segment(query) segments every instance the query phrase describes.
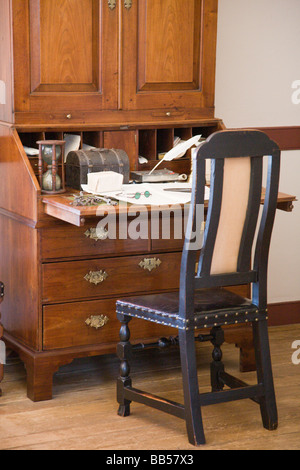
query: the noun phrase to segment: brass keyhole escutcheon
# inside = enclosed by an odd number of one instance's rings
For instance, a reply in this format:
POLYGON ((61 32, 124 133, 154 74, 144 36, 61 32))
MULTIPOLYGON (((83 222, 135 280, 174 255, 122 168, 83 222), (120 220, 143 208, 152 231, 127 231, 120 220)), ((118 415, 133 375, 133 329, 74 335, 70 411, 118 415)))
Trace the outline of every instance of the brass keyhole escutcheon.
POLYGON ((101 315, 97 316, 93 315, 92 316, 88 318, 85 322, 86 325, 97 330, 104 327, 109 321, 109 319, 107 316, 101 315))
POLYGON ((162 263, 160 259, 154 258, 146 258, 140 262, 139 265, 142 269, 148 270, 150 272, 155 269, 159 267, 161 264, 162 263))
POLYGON ((91 283, 92 284, 97 285, 104 282, 107 279, 108 275, 105 271, 99 270, 101 271, 90 271, 84 278, 86 281, 91 283))
POLYGON ((85 234, 86 237, 96 241, 102 241, 107 239, 108 237, 108 230, 107 230, 103 227, 97 228, 99 227, 95 228, 91 228, 86 231, 85 234))

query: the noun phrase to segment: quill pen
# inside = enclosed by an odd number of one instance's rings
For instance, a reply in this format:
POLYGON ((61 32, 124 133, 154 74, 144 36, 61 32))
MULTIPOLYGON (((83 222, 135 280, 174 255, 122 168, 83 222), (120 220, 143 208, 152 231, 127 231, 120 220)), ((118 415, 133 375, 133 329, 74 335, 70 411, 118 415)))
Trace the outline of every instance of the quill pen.
POLYGON ((192 147, 193 146, 198 144, 201 138, 201 135, 197 135, 186 141, 179 144, 174 147, 169 151, 166 153, 162 160, 160 160, 156 166, 149 172, 150 176, 154 170, 164 161, 172 161, 173 159, 177 159, 182 157, 183 156, 184 156, 188 149, 192 147))

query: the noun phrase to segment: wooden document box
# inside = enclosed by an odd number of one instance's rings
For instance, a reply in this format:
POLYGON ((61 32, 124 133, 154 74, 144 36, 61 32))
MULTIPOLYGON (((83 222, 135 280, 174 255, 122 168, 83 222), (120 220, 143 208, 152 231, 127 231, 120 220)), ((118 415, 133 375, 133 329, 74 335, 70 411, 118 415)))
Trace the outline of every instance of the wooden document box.
POLYGON ((123 183, 128 185, 129 181, 130 171, 129 159, 127 155, 123 150, 117 149, 94 149, 89 151, 83 150, 73 151, 69 152, 66 162, 66 185, 75 189, 81 190, 81 184, 88 184, 88 174, 92 172, 111 171, 122 174, 124 176, 123 183))
MULTIPOLYGON (((186 0, 182 3, 171 0, 133 0, 125 3, 94 0, 12 0, 1 0, 0 31, 0 77, 5 83, 5 104, 0 104, 0 240, 0 279, 6 284, 6 296, 1 308, 6 344, 18 352, 26 365, 28 396, 34 401, 52 398, 52 375, 62 365, 71 362, 74 358, 114 352, 118 340, 115 301, 121 295, 149 292, 172 291, 178 287, 182 240, 152 240, 110 239, 104 231, 97 239, 95 208, 77 208, 70 206, 73 187, 64 195, 47 197, 47 202, 37 181, 38 167, 37 159, 26 155, 23 147, 35 147, 38 140, 62 139, 66 132, 80 135, 81 142, 98 148, 122 148, 129 157, 131 170, 150 170, 157 162, 158 155, 172 148, 175 136, 185 140, 200 133, 204 137, 223 127, 222 121, 214 117, 214 90, 217 6, 217 0, 186 0), (144 156, 149 162, 140 166, 138 156, 144 156)), ((173 334, 173 330, 152 324, 135 325, 133 320, 133 340, 142 341, 173 334)), ((234 333, 228 331, 226 339, 247 348, 252 342, 247 329, 242 328, 234 333)), ((180 174, 190 172, 190 153, 186 157, 164 166, 180 174)), ((247 294, 247 285, 240 290, 247 294)))

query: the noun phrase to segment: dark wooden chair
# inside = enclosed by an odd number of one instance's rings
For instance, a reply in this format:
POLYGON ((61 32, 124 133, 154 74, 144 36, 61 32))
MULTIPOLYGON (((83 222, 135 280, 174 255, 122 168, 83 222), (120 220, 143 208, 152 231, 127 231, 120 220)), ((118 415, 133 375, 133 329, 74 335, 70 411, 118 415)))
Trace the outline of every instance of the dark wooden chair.
POLYGON ((189 442, 194 445, 205 444, 201 412, 201 406, 248 398, 259 404, 264 428, 275 431, 278 424, 277 412, 273 381, 267 325, 267 270, 270 241, 276 208, 280 167, 280 152, 278 146, 262 132, 249 130, 237 131, 217 131, 200 146, 196 156, 191 205, 182 256, 179 292, 129 298, 117 301, 117 315, 121 322, 120 341, 117 350, 121 363, 117 387, 117 396, 119 404, 119 415, 127 417, 130 413, 130 403, 135 401, 177 416, 186 420, 189 442), (132 317, 171 326, 177 328, 183 379, 184 405, 155 396, 132 387, 129 361, 132 349, 128 324, 132 317), (252 322, 257 369, 257 384, 251 386, 225 372, 222 360, 221 346, 224 341, 223 325, 252 322), (212 392, 199 394, 194 340, 211 341, 214 347, 211 368, 212 392), (199 260, 196 249, 191 248, 196 226, 197 207, 204 203, 205 159, 211 159, 211 182, 210 197, 202 249, 199 260), (252 283, 252 299, 243 298, 229 291, 225 287, 252 283), (265 200, 262 213, 259 219, 261 201, 263 156, 267 156, 268 166, 265 200), (252 268, 251 255, 257 227, 258 228, 252 268), (209 334, 197 336, 196 330, 209 328, 209 334))

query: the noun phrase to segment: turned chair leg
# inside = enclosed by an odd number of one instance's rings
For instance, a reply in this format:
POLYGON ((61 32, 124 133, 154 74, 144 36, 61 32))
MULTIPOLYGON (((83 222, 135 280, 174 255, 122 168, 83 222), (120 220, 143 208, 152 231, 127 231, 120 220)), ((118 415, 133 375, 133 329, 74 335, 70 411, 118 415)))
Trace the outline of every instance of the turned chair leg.
POLYGON ((119 405, 118 415, 123 417, 130 416, 130 401, 125 399, 124 394, 124 388, 127 386, 131 386, 130 369, 129 361, 131 357, 132 348, 130 342, 130 330, 128 324, 131 319, 131 317, 124 315, 118 314, 118 318, 122 324, 120 330, 120 341, 117 347, 117 354, 121 362, 120 365, 120 375, 117 381, 117 398, 119 405))
POLYGON ((261 398, 260 403, 261 414, 264 427, 269 430, 276 430, 278 426, 278 418, 275 394, 271 362, 268 331, 267 320, 263 320, 253 324, 253 333, 256 357, 257 373, 258 382, 263 384, 265 392, 265 395, 261 398))
POLYGON ((202 416, 199 398, 199 392, 197 372, 196 353, 194 336, 194 332, 192 331, 179 330, 179 339, 182 373, 183 383, 184 401, 187 431, 189 442, 194 446, 205 444, 205 437, 203 427, 202 416))
POLYGON ((211 376, 211 380, 212 392, 219 391, 223 390, 224 386, 224 382, 220 381, 220 373, 224 372, 224 365, 222 361, 223 354, 222 353, 221 347, 224 342, 224 332, 221 327, 214 327, 211 331, 211 335, 214 338, 210 341, 214 345, 214 349, 212 355, 213 361, 210 366, 211 376))

